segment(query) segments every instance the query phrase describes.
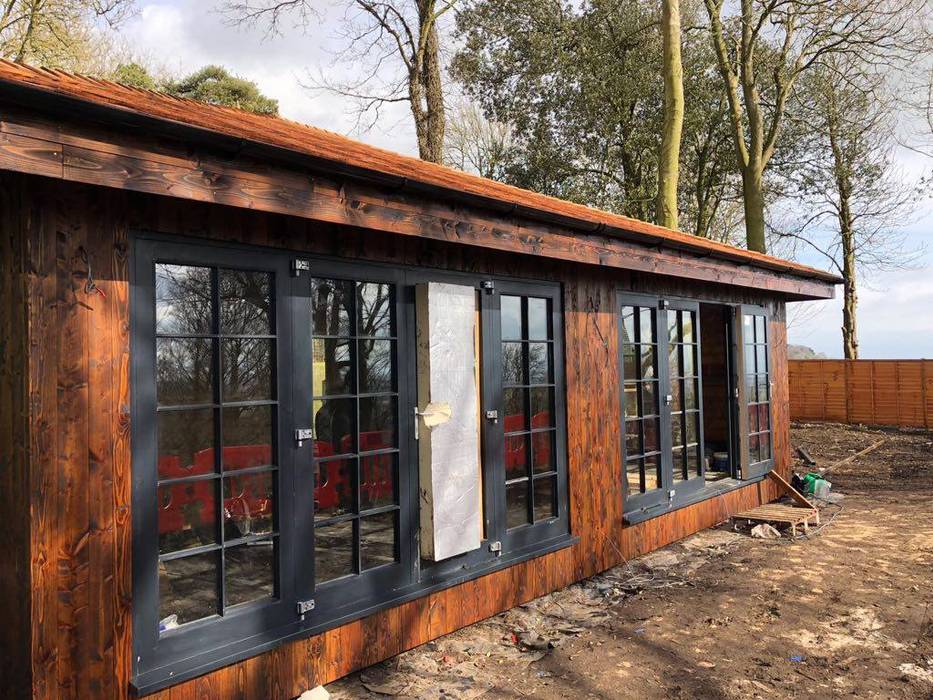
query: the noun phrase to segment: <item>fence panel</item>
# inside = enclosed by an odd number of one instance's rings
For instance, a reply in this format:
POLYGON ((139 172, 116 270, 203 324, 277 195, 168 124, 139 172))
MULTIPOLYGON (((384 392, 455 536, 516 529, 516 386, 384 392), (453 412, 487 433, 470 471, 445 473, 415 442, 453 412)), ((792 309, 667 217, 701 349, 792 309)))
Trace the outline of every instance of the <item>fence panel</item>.
POLYGON ((791 360, 789 364, 790 408, 792 420, 811 420, 911 427, 930 427, 933 422, 933 360, 791 360))

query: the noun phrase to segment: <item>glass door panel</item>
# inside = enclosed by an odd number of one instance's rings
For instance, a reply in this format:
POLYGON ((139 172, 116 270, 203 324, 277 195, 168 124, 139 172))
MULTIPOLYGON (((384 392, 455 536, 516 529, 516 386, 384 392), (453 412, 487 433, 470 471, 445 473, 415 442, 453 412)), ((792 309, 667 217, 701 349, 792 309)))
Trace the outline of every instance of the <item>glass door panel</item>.
POLYGON ((674 302, 669 304, 666 314, 667 319, 668 377, 670 389, 671 451, 671 477, 676 499, 702 487, 704 483, 703 436, 702 432, 699 321, 698 306, 694 303, 674 302))
POLYGON ((736 339, 739 350, 737 354, 738 372, 740 443, 739 452, 742 478, 746 479, 765 474, 773 465, 773 451, 772 444, 770 360, 768 330, 768 317, 764 308, 745 306, 739 310, 736 339))

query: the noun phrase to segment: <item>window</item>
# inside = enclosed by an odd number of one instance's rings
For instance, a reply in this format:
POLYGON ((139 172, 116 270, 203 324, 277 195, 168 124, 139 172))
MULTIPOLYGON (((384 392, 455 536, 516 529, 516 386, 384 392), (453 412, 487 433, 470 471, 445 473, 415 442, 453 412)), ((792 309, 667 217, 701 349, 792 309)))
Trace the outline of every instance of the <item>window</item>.
POLYGON ((145 693, 256 652, 278 639, 317 631, 428 591, 569 544, 564 423, 560 291, 557 286, 478 279, 465 275, 323 260, 301 260, 301 273, 289 254, 232 246, 200 245, 141 234, 134 239, 133 353, 134 679, 145 693), (471 403, 481 470, 482 539, 440 558, 419 556, 419 462, 413 414, 418 393, 416 285, 452 279, 467 304, 475 296, 476 400, 471 403))
POLYGON ((626 513, 645 513, 675 505, 696 493, 703 485, 703 453, 698 305, 690 302, 637 295, 621 295, 619 323, 624 425, 623 456, 626 491, 626 513))
POLYGON ((744 306, 741 310, 741 322, 738 337, 742 351, 740 355, 741 369, 739 373, 743 380, 739 382, 740 425, 742 436, 748 435, 740 450, 740 461, 743 478, 748 478, 766 473, 773 465, 771 418, 771 388, 769 364, 768 317, 764 309, 744 306))

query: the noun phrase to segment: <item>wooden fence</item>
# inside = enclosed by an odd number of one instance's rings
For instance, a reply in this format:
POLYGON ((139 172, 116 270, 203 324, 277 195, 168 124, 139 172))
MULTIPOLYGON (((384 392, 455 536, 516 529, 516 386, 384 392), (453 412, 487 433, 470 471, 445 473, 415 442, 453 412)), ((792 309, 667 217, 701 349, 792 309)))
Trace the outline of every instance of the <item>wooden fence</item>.
POLYGON ((933 427, 933 360, 791 360, 789 364, 790 412, 792 420, 809 420, 911 427, 933 427))

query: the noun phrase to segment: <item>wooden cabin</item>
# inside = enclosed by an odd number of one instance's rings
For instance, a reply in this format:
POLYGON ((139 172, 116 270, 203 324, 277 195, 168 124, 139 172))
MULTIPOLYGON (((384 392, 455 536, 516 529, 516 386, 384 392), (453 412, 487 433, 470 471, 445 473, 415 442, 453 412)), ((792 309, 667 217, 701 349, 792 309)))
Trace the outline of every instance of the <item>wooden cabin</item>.
POLYGON ((675 541, 779 495, 767 472, 790 469, 785 302, 831 298, 839 279, 825 272, 522 190, 359 143, 319 129, 56 72, 2 63, 0 69, 0 514, 1 686, 4 698, 287 698, 675 541))

